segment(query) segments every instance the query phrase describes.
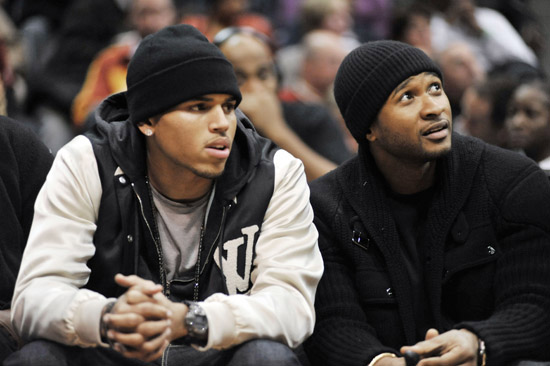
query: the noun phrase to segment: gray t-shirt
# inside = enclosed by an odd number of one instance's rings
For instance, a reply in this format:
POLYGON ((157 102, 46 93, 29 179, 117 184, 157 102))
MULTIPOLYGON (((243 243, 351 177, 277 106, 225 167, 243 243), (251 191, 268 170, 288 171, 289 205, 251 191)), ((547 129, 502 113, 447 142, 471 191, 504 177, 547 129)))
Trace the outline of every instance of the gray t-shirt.
POLYGON ((168 280, 174 279, 195 266, 197 261, 201 227, 203 223, 209 199, 212 194, 208 194, 196 201, 188 203, 182 203, 168 199, 151 186, 153 196, 153 200, 157 210, 156 220, 163 253, 163 258, 167 279, 168 280))

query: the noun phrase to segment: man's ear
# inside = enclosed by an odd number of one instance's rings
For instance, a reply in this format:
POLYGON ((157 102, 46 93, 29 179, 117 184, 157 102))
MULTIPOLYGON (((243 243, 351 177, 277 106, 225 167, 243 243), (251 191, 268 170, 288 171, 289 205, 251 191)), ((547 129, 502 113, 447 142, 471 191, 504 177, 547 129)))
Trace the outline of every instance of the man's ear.
POLYGON ((156 124, 154 119, 151 118, 145 121, 139 122, 137 124, 138 129, 146 136, 151 136, 155 133, 154 132, 156 124))
POLYGON ((368 128, 366 134, 365 136, 366 138, 369 142, 373 142, 377 139, 375 131, 374 132, 372 128, 368 128))

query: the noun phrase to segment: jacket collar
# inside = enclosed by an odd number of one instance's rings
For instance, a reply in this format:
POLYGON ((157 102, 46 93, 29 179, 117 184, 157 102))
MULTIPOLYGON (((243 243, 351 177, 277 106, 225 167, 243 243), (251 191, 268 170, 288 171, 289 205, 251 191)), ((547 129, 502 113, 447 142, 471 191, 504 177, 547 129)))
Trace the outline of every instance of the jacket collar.
MULTIPOLYGON (((429 216, 440 228, 434 227, 433 235, 439 235, 441 226, 448 226, 452 221, 465 202, 472 186, 475 172, 478 168, 484 148, 484 144, 478 140, 454 133, 451 152, 439 160, 436 175, 436 188, 432 206, 429 211, 429 216)), ((367 217, 363 218, 364 224, 370 228, 369 232, 377 239, 388 239, 385 226, 393 227, 393 218, 386 203, 386 182, 376 165, 366 146, 360 146, 358 156, 347 163, 342 165, 337 178, 347 200, 358 214, 369 212, 367 217)))

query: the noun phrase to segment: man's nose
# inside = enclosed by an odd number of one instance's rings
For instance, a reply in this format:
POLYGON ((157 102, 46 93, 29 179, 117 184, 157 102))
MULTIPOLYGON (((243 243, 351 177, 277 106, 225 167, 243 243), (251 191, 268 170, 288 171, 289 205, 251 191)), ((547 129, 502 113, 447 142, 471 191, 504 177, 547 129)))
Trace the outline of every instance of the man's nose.
POLYGON ((421 113, 423 118, 432 118, 440 116, 444 112, 446 104, 445 101, 446 96, 439 96, 425 95, 422 99, 422 108, 421 113))

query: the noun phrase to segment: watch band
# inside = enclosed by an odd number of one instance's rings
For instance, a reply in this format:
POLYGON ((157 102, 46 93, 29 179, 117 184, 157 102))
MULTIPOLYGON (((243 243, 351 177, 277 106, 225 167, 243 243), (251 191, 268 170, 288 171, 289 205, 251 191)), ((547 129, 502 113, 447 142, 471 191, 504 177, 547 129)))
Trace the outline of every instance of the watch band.
POLYGON ((478 365, 481 366, 486 366, 486 351, 485 342, 479 338, 478 339, 478 365))
POLYGON ((208 320, 203 308, 196 302, 188 301, 183 301, 188 307, 188 311, 184 319, 184 324, 188 333, 188 334, 185 338, 185 343, 197 345, 203 347, 207 344, 208 338, 208 320))

